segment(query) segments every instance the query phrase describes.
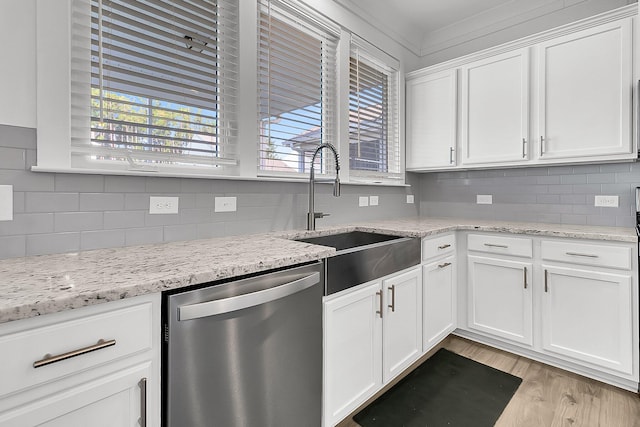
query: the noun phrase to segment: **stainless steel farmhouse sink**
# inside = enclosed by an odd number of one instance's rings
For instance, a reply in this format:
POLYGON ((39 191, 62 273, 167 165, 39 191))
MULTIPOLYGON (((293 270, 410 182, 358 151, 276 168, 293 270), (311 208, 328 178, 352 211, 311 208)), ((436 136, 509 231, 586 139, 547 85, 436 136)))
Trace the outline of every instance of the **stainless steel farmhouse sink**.
POLYGON ((349 288, 396 272, 420 263, 420 239, 366 232, 354 231, 350 232, 315 237, 295 239, 298 241, 335 248, 337 252, 335 256, 328 258, 325 263, 326 273, 326 287, 325 294, 329 295, 349 288))

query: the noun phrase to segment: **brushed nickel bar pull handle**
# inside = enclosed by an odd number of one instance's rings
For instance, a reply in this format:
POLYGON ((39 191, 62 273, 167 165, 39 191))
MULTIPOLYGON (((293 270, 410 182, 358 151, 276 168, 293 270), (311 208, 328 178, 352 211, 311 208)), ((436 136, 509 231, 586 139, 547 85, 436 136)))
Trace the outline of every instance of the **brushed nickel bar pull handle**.
POLYGON ((524 285, 524 289, 527 289, 528 284, 527 283, 527 268, 526 265, 523 269, 523 275, 524 285))
POLYGON ((33 363, 33 368, 38 368, 44 366, 81 355, 98 350, 113 346, 116 344, 116 340, 110 340, 106 341, 101 338, 96 344, 54 356, 50 354, 46 354, 43 359, 37 361, 33 363))
POLYGON ((548 270, 545 269, 544 272, 544 288, 545 292, 548 292, 548 270))
POLYGON ((508 246, 507 245, 495 244, 488 243, 484 243, 484 246, 490 247, 503 248, 508 248, 508 246))
POLYGON ((454 164, 454 158, 453 156, 454 152, 454 148, 452 147, 450 147, 450 164, 454 164))
POLYGON ((141 408, 140 423, 140 427, 147 427, 147 378, 145 377, 140 380, 138 384, 140 388, 141 392, 141 408))
POLYGON ((387 307, 391 308, 391 312, 395 312, 395 285, 393 285, 388 288, 391 292, 391 304, 387 307))
POLYGON ((452 246, 449 244, 443 244, 445 245, 438 246, 438 249, 442 250, 448 248, 452 246))
POLYGON ((526 145, 527 143, 525 138, 522 138, 522 157, 524 158, 528 157, 526 155, 526 145))
POLYGON ((444 268, 450 266, 451 264, 450 262, 446 262, 442 264, 440 264, 439 263, 438 268, 444 268))
POLYGON ((544 138, 541 134, 540 139, 540 156, 544 155, 544 138))
POLYGON ((381 319, 382 317, 383 319, 383 306, 382 295, 382 291, 377 291, 376 294, 380 298, 379 305, 379 311, 376 311, 376 314, 379 314, 381 319))
POLYGON ((596 258, 600 257, 599 256, 595 254, 591 254, 574 252, 566 252, 566 255, 583 257, 596 258))

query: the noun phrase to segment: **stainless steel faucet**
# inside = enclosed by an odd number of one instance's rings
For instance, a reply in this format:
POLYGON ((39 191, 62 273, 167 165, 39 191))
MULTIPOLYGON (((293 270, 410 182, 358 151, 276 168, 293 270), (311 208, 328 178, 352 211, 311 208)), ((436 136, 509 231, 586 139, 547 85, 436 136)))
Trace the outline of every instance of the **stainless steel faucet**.
POLYGON ((307 230, 315 230, 315 219, 324 217, 330 215, 320 212, 314 212, 314 185, 315 181, 314 164, 316 156, 324 147, 332 150, 335 157, 336 171, 336 175, 333 188, 333 197, 340 197, 340 188, 339 171, 340 167, 339 162, 339 156, 335 147, 329 143, 323 143, 317 147, 311 159, 310 175, 309 182, 309 210, 307 216, 307 230))

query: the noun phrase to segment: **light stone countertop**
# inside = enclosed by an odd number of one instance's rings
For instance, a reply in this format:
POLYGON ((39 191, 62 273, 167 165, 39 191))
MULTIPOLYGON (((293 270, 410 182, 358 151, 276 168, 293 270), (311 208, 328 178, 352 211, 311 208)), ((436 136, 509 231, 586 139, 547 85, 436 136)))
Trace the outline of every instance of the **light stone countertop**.
POLYGON ((634 228, 506 222, 441 218, 423 218, 364 222, 330 227, 321 227, 317 231, 293 230, 256 235, 250 235, 88 251, 76 253, 48 255, 0 260, 0 323, 151 293, 249 274, 321 259, 335 254, 335 249, 289 240, 296 238, 358 230, 414 237, 423 237, 449 231, 468 230, 626 242, 638 242, 634 228))

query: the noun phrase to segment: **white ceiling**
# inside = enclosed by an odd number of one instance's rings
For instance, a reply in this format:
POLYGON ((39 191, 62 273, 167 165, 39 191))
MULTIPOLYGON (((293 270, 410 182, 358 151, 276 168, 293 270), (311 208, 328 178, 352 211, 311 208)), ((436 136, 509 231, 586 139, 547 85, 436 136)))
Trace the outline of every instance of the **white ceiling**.
POLYGON ((334 0, 344 7, 362 18, 418 55, 424 56, 462 42, 486 35, 540 17, 545 17, 562 10, 575 10, 574 14, 580 19, 580 13, 587 15, 631 3, 638 0, 334 0))
POLYGON ((513 0, 397 0, 393 1, 385 0, 345 0, 363 11, 368 11, 374 18, 385 17, 388 22, 397 26, 408 25, 421 37, 425 34, 451 25, 498 6, 513 2, 513 0))

